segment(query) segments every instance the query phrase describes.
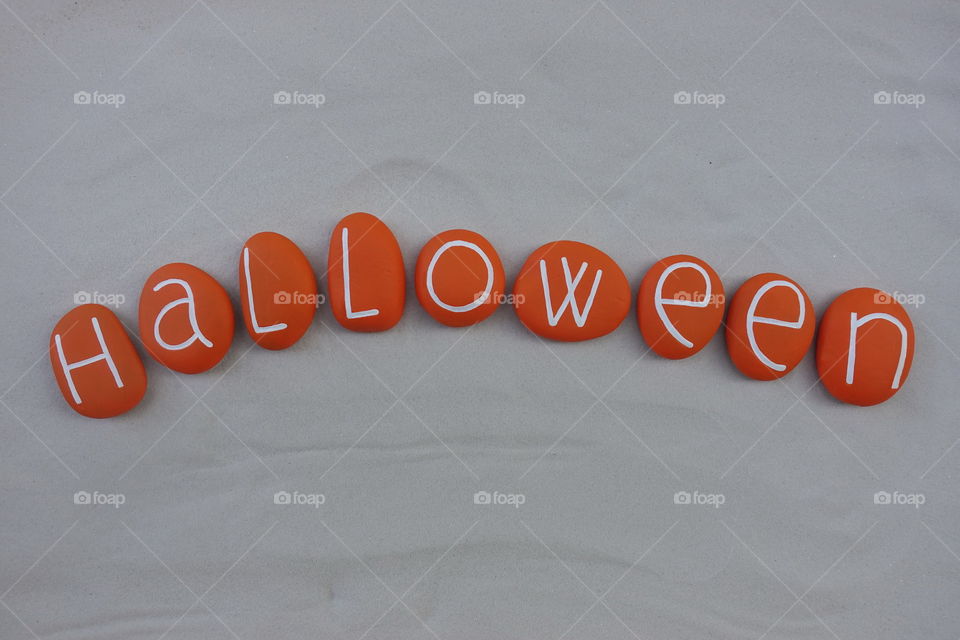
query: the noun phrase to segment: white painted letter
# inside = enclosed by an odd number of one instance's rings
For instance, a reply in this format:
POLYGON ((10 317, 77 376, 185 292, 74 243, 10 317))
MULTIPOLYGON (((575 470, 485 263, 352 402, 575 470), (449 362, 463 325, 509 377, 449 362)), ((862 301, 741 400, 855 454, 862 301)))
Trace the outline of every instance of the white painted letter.
POLYGON ((805 302, 802 292, 792 283, 782 280, 773 280, 762 285, 751 301, 745 320, 748 339, 751 348, 755 356, 766 366, 776 371, 784 371, 786 366, 772 361, 764 354, 757 344, 754 333, 754 324, 767 324, 794 329, 798 329, 803 326, 805 317, 805 302), (787 287, 795 293, 799 304, 799 313, 797 321, 785 321, 773 318, 755 315, 756 309, 760 301, 767 292, 775 287, 787 287))
POLYGON ((426 279, 428 292, 435 303, 442 308, 452 312, 465 312, 475 309, 485 302, 491 296, 494 279, 493 267, 489 258, 479 246, 471 242, 455 240, 447 242, 440 247, 432 257, 427 270, 426 279), (459 246, 470 249, 477 253, 483 260, 487 271, 487 279, 485 288, 482 294, 469 304, 459 306, 449 305, 439 299, 435 292, 433 284, 433 272, 437 261, 442 254, 450 248, 459 246))
POLYGON ((123 388, 124 384, 121 378, 110 353, 105 344, 97 317, 92 317, 91 322, 102 351, 98 355, 73 363, 67 363, 62 346, 61 335, 56 333, 54 337, 60 363, 75 403, 82 404, 82 400, 76 389, 71 372, 74 369, 89 365, 102 360, 106 361, 107 365, 111 372, 117 388, 123 388))
POLYGON ((675 263, 666 268, 659 278, 654 294, 654 305, 660 319, 671 336, 684 346, 691 349, 694 345, 678 331, 665 312, 663 306, 681 306, 701 308, 707 307, 711 301, 712 287, 710 277, 703 267, 695 263, 686 261, 675 263), (704 296, 702 301, 677 299, 673 298, 666 299, 662 298, 662 289, 666 279, 673 271, 682 268, 690 268, 696 270, 704 279, 706 287, 704 296))
POLYGON ((287 323, 279 323, 265 327, 261 327, 258 323, 256 316, 252 284, 249 263, 249 248, 243 248, 243 259, 247 293, 247 299, 250 317, 254 332, 258 334, 280 331, 287 328, 287 323))
POLYGON ((598 269, 589 295, 582 311, 580 310, 575 296, 576 290, 588 266, 587 262, 582 262, 576 277, 572 278, 567 259, 566 257, 561 257, 567 292, 559 308, 554 312, 551 300, 545 260, 541 259, 539 263, 544 294, 548 322, 550 326, 556 326, 568 306, 573 314, 575 322, 578 327, 584 327, 602 276, 602 270, 598 269))
POLYGON ((173 301, 164 306, 156 317, 154 325, 154 338, 163 348, 173 351, 185 349, 198 340, 205 346, 209 348, 213 345, 200 330, 197 323, 195 303, 192 290, 188 283, 182 279, 172 278, 158 283, 153 289, 154 293, 171 284, 178 284, 184 289, 186 296, 173 301), (163 318, 171 309, 184 304, 188 305, 188 318, 194 333, 188 339, 175 345, 170 344, 163 340, 160 334, 159 326, 163 318))
POLYGON ((901 335, 900 354, 897 368, 890 389, 897 389, 900 385, 902 373, 904 368, 907 354, 907 346, 908 337, 906 328, 900 320, 890 314, 882 313, 873 313, 860 317, 852 311, 850 321, 850 332, 846 376, 846 384, 852 384, 854 380, 854 373, 856 358, 856 337, 859 327, 873 320, 885 320, 897 327, 901 335))
POLYGON ((348 228, 345 226, 342 230, 342 263, 344 296, 344 300, 346 315, 348 319, 355 319, 379 315, 379 309, 372 309, 354 312, 352 309, 350 283, 349 259, 348 236, 348 228))

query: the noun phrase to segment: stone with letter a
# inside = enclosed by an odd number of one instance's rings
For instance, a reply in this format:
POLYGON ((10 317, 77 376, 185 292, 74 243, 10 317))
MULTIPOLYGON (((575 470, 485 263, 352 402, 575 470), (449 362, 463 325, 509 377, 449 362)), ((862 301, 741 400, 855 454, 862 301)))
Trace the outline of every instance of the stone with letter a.
POLYGON ((148 277, 141 292, 139 303, 139 333, 144 345, 151 356, 166 367, 179 372, 193 374, 209 370, 221 361, 228 351, 233 340, 235 324, 233 308, 227 292, 214 278, 201 269, 187 263, 170 263, 159 268, 148 277))

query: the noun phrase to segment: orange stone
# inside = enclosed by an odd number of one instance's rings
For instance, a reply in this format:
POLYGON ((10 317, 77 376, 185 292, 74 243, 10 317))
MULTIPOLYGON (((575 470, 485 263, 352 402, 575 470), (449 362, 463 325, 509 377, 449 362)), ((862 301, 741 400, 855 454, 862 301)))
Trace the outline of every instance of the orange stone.
POLYGON ((505 277, 502 264, 496 251, 484 237, 472 231, 457 229, 442 232, 429 240, 422 249, 418 257, 415 270, 415 290, 421 305, 437 321, 447 326, 460 327, 475 324, 490 316, 504 297, 505 277))
POLYGON ((295 243, 283 235, 272 232, 261 232, 250 237, 242 247, 239 265, 240 298, 243 317, 248 334, 261 347, 273 350, 286 349, 298 341, 310 328, 320 299, 317 288, 317 281, 311 265, 305 255, 295 243))
POLYGON ((815 332, 816 320, 813 306, 805 291, 794 281, 780 274, 764 273, 751 277, 738 289, 730 303, 727 320, 726 339, 728 353, 735 366, 746 376, 759 380, 773 380, 785 376, 798 365, 809 349, 815 332))
POLYGON ((556 241, 544 245, 532 252, 521 269, 514 286, 514 306, 519 319, 532 332, 543 337, 561 341, 581 341, 600 337, 614 331, 628 314, 631 302, 630 286, 623 272, 613 259, 598 249, 583 243, 571 241, 556 241))
POLYGON ((93 418, 109 418, 127 412, 138 404, 146 393, 147 377, 142 361, 119 319, 111 310, 99 304, 85 304, 72 309, 59 320, 52 331, 49 350, 52 368, 63 397, 72 408, 82 415, 93 418))
POLYGON ((214 278, 201 269, 187 263, 172 263, 160 267, 149 276, 142 289, 139 304, 139 334, 148 353, 161 364, 175 371, 192 374, 209 370, 221 361, 229 349, 233 339, 235 325, 233 309, 227 292, 214 278))
POLYGON ((647 345, 660 356, 673 359, 682 359, 693 355, 703 348, 713 337, 722 322, 725 301, 723 284, 719 276, 706 262, 690 255, 674 255, 659 261, 648 270, 640 285, 637 301, 637 316, 639 328, 647 345))
POLYGON ((905 383, 911 367, 915 345, 914 328, 907 312, 891 295, 873 288, 858 288, 847 291, 836 298, 827 309, 821 320, 816 353, 817 366, 821 381, 830 393, 843 402, 864 406, 876 405, 892 397, 905 383))
POLYGON ((354 331, 369 332, 382 331, 392 328, 401 318, 405 301, 405 275, 401 249, 393 233, 379 218, 367 213, 357 212, 344 217, 333 230, 328 257, 328 286, 330 302, 334 317, 343 327, 354 331))

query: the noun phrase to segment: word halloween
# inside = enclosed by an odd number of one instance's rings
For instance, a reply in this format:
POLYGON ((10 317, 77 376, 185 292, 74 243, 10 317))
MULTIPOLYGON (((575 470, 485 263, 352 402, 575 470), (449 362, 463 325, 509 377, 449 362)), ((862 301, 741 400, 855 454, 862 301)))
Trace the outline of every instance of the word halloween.
MULTIPOLYGON (((788 374, 803 358, 814 339, 816 319, 811 300, 800 285, 786 276, 768 272, 751 277, 741 286, 727 306, 721 277, 705 262, 687 254, 660 259, 644 276, 635 302, 639 330, 651 350, 668 359, 687 358, 701 350, 719 330, 726 310, 726 345, 732 362, 746 377, 772 381, 788 374)), ((628 314, 633 299, 626 275, 612 258, 590 245, 571 241, 546 243, 531 254, 514 282, 511 301, 521 322, 536 335, 559 341, 581 341, 600 337, 614 331, 628 314)), ((895 394, 907 379, 913 357, 916 336, 909 315, 894 297, 875 289, 857 288, 837 296, 821 318, 815 358, 820 379, 830 393, 843 402, 865 406, 881 403, 895 394)), ((209 370, 224 358, 234 337, 235 315, 227 292, 215 279, 194 265, 174 263, 161 266, 146 280, 139 299, 139 335, 148 354, 173 371, 193 374, 209 370)), ((85 303, 67 312, 54 327, 49 345, 52 368, 66 402, 81 415, 103 419, 121 414, 137 405, 146 392, 147 378, 142 360, 118 318, 106 306, 85 303)), ((401 249, 391 230, 377 217, 362 212, 344 217, 332 232, 328 256, 329 300, 334 317, 346 329, 361 332, 386 331, 399 322, 405 303, 405 272, 401 249)), ((250 337, 262 348, 281 351, 296 343, 310 328, 320 300, 317 280, 304 253, 288 237, 264 231, 249 238, 240 250, 238 276, 243 320, 250 337)), ((442 324, 460 328, 487 319, 506 298, 504 269, 495 249, 483 236, 468 230, 447 230, 428 240, 418 255, 414 276, 416 297, 429 315, 442 324)))

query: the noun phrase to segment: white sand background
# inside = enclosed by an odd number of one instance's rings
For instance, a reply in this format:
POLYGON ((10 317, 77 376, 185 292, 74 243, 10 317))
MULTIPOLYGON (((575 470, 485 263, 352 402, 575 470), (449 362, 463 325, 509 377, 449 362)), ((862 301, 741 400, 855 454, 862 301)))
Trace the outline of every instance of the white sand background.
POLYGON ((4 318, 0 335, 0 638, 46 638, 435 638, 463 640, 501 638, 956 638, 960 630, 960 430, 958 288, 960 273, 960 4, 945 1, 505 2, 378 1, 365 3, 3 0, 0 15, 0 225, 4 318), (347 333, 324 306, 308 336, 284 353, 261 351, 240 331, 225 362, 207 374, 180 377, 148 361, 149 394, 124 417, 98 422, 75 415, 59 396, 45 354, 50 330, 80 292, 125 296, 117 315, 135 329, 138 291, 151 270, 169 261, 189 261, 220 279, 237 303, 237 262, 242 239, 265 229, 289 235, 323 273, 329 233, 340 217, 357 209, 383 216, 401 241, 409 272, 421 244, 442 229, 464 227, 483 233, 499 251, 511 280, 532 248, 562 237, 592 243, 618 260, 634 287, 656 258, 684 251, 702 257, 722 273, 728 294, 755 272, 781 271, 806 287, 819 314, 844 289, 870 285, 911 296, 918 350, 907 386, 887 404, 867 409, 841 405, 817 385, 812 354, 782 383, 747 381, 729 363, 721 336, 688 362, 648 357, 632 317, 613 335, 583 344, 546 344, 527 332, 508 307, 470 331, 438 326, 410 298, 401 324, 380 336, 347 333), (480 490, 525 496, 520 507, 473 504, 480 490), (73 504, 78 491, 123 495, 120 507, 73 504), (320 507, 273 504, 277 491, 325 496, 320 507), (724 496, 720 507, 674 504, 681 491, 724 496), (480 91, 523 95, 523 105, 474 104, 480 91), (873 504, 880 491, 924 500, 921 506, 873 504), (323 96, 300 104, 273 104, 280 91, 323 96), (104 104, 74 104, 82 90, 104 104), (883 90, 894 104, 874 103, 883 90))

